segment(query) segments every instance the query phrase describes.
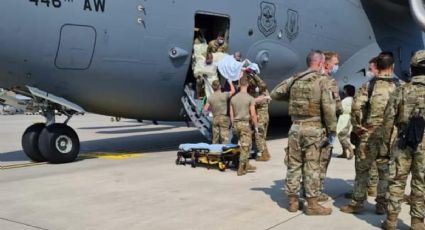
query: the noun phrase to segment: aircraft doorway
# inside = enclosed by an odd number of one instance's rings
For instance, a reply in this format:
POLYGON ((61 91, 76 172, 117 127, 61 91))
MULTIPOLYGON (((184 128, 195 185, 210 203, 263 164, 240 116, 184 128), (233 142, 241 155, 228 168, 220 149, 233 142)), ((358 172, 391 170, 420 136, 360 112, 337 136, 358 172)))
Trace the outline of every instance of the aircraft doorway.
POLYGON ((218 15, 211 13, 206 13, 200 12, 195 15, 195 39, 197 35, 198 36, 202 36, 205 40, 207 43, 212 40, 216 39, 219 33, 223 33, 225 37, 226 40, 228 40, 228 35, 230 23, 230 19, 226 16, 218 15))
POLYGON ((230 18, 224 15, 207 12, 197 12, 194 17, 195 21, 194 25, 193 46, 192 54, 191 67, 188 72, 186 80, 186 85, 188 84, 192 85, 193 90, 196 90, 196 84, 197 76, 195 76, 194 72, 197 66, 201 65, 206 59, 208 48, 208 43, 216 39, 219 34, 223 34, 225 42, 228 46, 230 22, 230 18))
POLYGON ((186 118, 192 122, 201 132, 208 139, 210 139, 211 127, 211 120, 202 111, 203 104, 205 103, 206 97, 212 93, 212 89, 211 85, 212 81, 219 78, 219 76, 216 64, 224 56, 224 52, 227 52, 227 49, 216 49, 217 52, 208 54, 208 43, 216 39, 219 34, 224 38, 225 45, 220 45, 220 47, 224 47, 228 46, 228 40, 230 24, 230 19, 228 16, 205 12, 196 12, 194 19, 194 24, 193 47, 192 53, 191 66, 188 71, 184 89, 184 94, 182 101, 184 107, 186 118))

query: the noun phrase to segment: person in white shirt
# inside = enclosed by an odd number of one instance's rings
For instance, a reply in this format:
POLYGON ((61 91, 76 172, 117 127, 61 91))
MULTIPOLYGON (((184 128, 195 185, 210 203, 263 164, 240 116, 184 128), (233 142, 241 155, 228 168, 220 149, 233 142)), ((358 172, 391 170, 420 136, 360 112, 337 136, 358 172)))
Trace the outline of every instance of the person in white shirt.
POLYGON ((340 115, 338 120, 337 127, 337 135, 342 147, 342 154, 338 158, 343 158, 352 159, 354 155, 352 145, 350 141, 350 137, 352 129, 351 120, 351 111, 353 100, 355 93, 355 87, 352 85, 345 85, 343 88, 346 96, 341 102, 343 110, 343 114, 340 115))

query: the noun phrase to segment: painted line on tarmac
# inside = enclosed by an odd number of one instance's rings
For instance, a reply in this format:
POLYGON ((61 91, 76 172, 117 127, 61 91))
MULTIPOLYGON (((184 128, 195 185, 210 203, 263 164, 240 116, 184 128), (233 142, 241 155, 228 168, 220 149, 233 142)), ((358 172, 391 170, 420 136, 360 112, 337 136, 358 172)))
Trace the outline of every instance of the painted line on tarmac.
POLYGON ((46 162, 42 162, 38 163, 32 162, 30 163, 13 164, 9 165, 1 165, 0 168, 2 170, 14 169, 21 168, 31 167, 40 165, 44 165, 48 163, 46 162))
MULTIPOLYGON (((124 152, 87 152, 79 154, 78 160, 95 159, 105 159, 116 160, 134 158, 139 158, 145 156, 145 153, 137 152, 126 152, 122 151, 124 152)), ((0 165, 0 170, 9 170, 14 169, 31 167, 48 164, 48 162, 42 162, 38 163, 34 162, 29 162, 31 163, 23 163, 7 165, 0 165)), ((159 151, 163 151, 174 150, 176 146, 167 146, 163 147, 146 149, 143 151, 150 151, 154 150, 159 151)))
POLYGON ((108 159, 112 159, 114 160, 119 159, 138 158, 143 156, 144 155, 143 153, 129 152, 124 153, 108 152, 91 152, 87 153, 80 154, 81 159, 90 159, 95 158, 108 159))
POLYGON ((26 226, 29 227, 31 227, 37 229, 44 230, 48 230, 48 229, 37 226, 31 225, 32 224, 28 224, 21 222, 12 220, 5 218, 0 217, 0 220, 2 220, 13 223, 26 226))

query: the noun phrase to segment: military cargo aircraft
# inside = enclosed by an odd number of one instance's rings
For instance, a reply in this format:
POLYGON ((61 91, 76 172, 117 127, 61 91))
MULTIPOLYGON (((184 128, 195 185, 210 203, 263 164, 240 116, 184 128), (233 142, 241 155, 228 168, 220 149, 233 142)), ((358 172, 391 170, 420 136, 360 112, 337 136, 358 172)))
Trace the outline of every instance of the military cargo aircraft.
MULTIPOLYGON (((261 75, 271 88, 292 74, 305 68, 305 56, 311 49, 334 50, 340 54, 341 67, 337 77, 340 87, 346 84, 358 85, 365 80, 367 61, 382 50, 390 50, 396 54, 397 75, 401 78, 407 78, 409 71, 409 59, 414 51, 424 48, 425 11, 422 0, 322 0, 318 1, 296 0, 217 0, 213 1, 195 0, 129 0, 123 1, 105 0, 2 0, 0 4, 0 87, 32 98, 42 110, 47 123, 33 125, 26 130, 22 138, 23 149, 32 160, 62 163, 73 161, 78 156, 80 143, 76 132, 65 123, 55 123, 55 109, 71 118, 74 113, 89 112, 124 118, 176 121, 190 118, 206 136, 209 122, 194 109, 193 78, 191 68, 191 56, 196 28, 203 30, 207 40, 213 40, 218 32, 225 32, 230 52, 241 51, 243 56, 260 65, 261 75)), ((272 117, 286 115, 286 104, 273 103, 271 110, 272 117)))

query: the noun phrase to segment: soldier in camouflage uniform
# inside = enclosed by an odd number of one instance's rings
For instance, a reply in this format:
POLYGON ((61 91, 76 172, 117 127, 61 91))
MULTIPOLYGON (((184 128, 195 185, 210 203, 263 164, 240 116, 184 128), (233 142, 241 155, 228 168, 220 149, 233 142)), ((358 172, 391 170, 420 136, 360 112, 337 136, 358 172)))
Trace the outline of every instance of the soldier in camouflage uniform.
POLYGON ((271 157, 268 150, 266 141, 269 122, 269 113, 268 109, 271 97, 270 98, 266 83, 253 71, 248 70, 247 76, 250 81, 250 86, 248 90, 251 96, 255 97, 256 106, 256 110, 258 122, 258 131, 255 135, 256 144, 258 151, 256 161, 268 161, 271 157))
MULTIPOLYGON (((392 131, 394 124, 398 129, 398 133, 407 128, 408 123, 414 113, 418 112, 422 119, 425 115, 425 49, 417 52, 412 58, 411 63, 411 71, 413 77, 410 82, 400 87, 391 97, 388 105, 385 111, 383 127, 383 144, 381 150, 381 157, 385 159, 392 158, 390 165, 389 196, 387 213, 387 217, 382 226, 383 229, 396 229, 398 215, 401 210, 401 203, 403 199, 407 179, 410 173, 412 173, 411 188, 411 204, 410 208, 411 222, 411 229, 425 229, 424 221, 425 213, 424 197, 425 193, 425 138, 418 139, 419 144, 416 149, 409 146, 404 148, 399 145, 402 139, 400 134, 392 146, 391 141, 392 131), (387 152, 391 148, 391 155, 387 152)), ((417 134, 423 134, 423 129, 422 132, 417 134)))
MULTIPOLYGON (((369 179, 368 188, 367 192, 368 196, 375 197, 377 196, 377 188, 379 180, 378 170, 377 166, 376 161, 374 161, 369 171, 369 179)), ((367 76, 371 78, 371 79, 378 75, 378 70, 376 65, 377 63, 377 57, 373 57, 368 63, 368 72, 367 76)))
POLYGON ((291 77, 278 85, 271 93, 271 97, 276 100, 289 100, 289 114, 293 122, 288 135, 288 146, 285 158, 287 163, 287 176, 285 184, 285 189, 288 196, 289 212, 296 212, 299 208, 298 194, 301 186, 301 177, 303 179, 308 205, 305 209, 306 215, 331 215, 332 208, 326 208, 318 204, 318 197, 320 194, 320 154, 319 147, 325 133, 325 128, 329 136, 329 142, 332 143, 335 138, 336 126, 335 100, 332 93, 330 84, 326 77, 319 73, 324 64, 324 54, 320 51, 311 51, 307 58, 308 70, 304 72, 291 77))
MULTIPOLYGON (((325 57, 324 70, 324 74, 330 83, 333 96, 336 102, 336 116, 342 115, 343 111, 340 95, 339 97, 339 91, 336 80, 333 77, 339 69, 339 57, 337 53, 332 51, 327 51, 324 53, 325 57)), ((330 197, 324 192, 324 184, 328 167, 332 156, 332 152, 333 146, 329 145, 321 149, 320 160, 321 174, 320 172, 321 188, 321 193, 319 197, 319 202, 327 201, 330 197)))
MULTIPOLYGON (((373 161, 371 167, 369 171, 369 179, 367 192, 368 196, 375 197, 377 196, 377 187, 379 179, 377 165, 376 166, 376 161, 373 161)), ((378 70, 376 66, 377 62, 377 57, 373 57, 373 58, 369 60, 368 65, 368 72, 367 70, 366 77, 370 80, 378 76, 378 70)), ((357 140, 351 140, 354 142, 352 142, 356 149, 359 148, 359 144, 357 140)), ((345 194, 345 198, 352 199, 352 196, 353 198, 352 192, 345 194)))
POLYGON ((215 40, 210 41, 208 44, 208 46, 207 51, 210 52, 214 53, 219 52, 226 53, 228 50, 228 46, 226 42, 225 43, 224 33, 220 32, 215 40))
POLYGON ((230 88, 230 92, 221 92, 221 86, 220 81, 216 80, 212 83, 212 87, 214 92, 207 100, 207 102, 204 107, 204 111, 208 111, 211 108, 213 116, 212 131, 212 144, 228 144, 230 140, 229 141, 230 135, 230 119, 228 115, 228 102, 230 98, 234 93, 235 89, 231 81, 229 81, 230 88))
POLYGON ((242 176, 251 171, 255 171, 255 167, 249 164, 248 157, 252 142, 252 132, 250 120, 255 128, 256 132, 258 132, 258 128, 257 117, 255 109, 255 102, 254 98, 247 93, 249 82, 246 76, 242 76, 239 83, 240 87, 240 92, 235 95, 231 100, 230 113, 231 120, 237 136, 239 140, 240 150, 240 154, 239 167, 237 173, 238 176, 242 176))
MULTIPOLYGON (((362 85, 355 97, 352 109, 352 119, 353 131, 358 138, 358 144, 355 153, 356 157, 355 162, 356 174, 353 192, 353 197, 350 203, 341 207, 341 212, 352 213, 358 213, 367 197, 367 187, 369 179, 369 171, 373 162, 376 161, 380 151, 379 147, 381 142, 381 129, 384 116, 384 111, 389 99, 391 93, 395 91, 399 84, 397 78, 393 77, 394 63, 394 59, 391 52, 383 52, 378 56, 377 65, 379 73, 378 76, 362 85)), ((377 161, 379 178, 378 187, 378 192, 376 200, 376 214, 385 214, 387 203, 385 196, 386 191, 388 187, 388 165, 384 163, 377 161)))

